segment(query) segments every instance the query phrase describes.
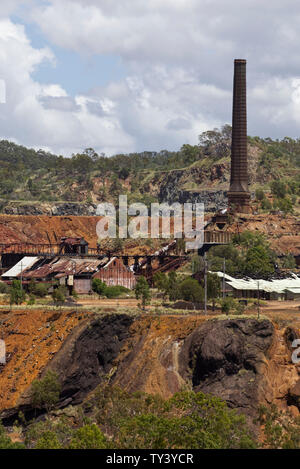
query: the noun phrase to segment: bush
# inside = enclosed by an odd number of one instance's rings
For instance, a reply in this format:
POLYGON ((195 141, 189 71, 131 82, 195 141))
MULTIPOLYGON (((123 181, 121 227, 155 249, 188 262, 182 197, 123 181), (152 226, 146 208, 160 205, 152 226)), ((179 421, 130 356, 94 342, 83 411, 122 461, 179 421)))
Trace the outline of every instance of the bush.
POLYGON ((180 297, 184 300, 187 301, 198 302, 202 302, 204 298, 204 291, 202 287, 200 285, 197 280, 190 278, 188 278, 179 284, 180 297))
POLYGON ((17 442, 15 443, 12 442, 10 438, 6 435, 5 430, 0 420, 0 449, 23 449, 25 448, 23 444, 17 442))
MULTIPOLYGON (((255 442, 246 424, 245 417, 238 415, 236 411, 228 409, 227 405, 218 398, 198 392, 186 391, 177 393, 171 398, 163 402, 151 396, 140 393, 127 398, 127 416, 125 406, 122 415, 115 414, 115 422, 119 430, 113 447, 128 449, 163 449, 168 448, 179 449, 255 448, 255 442), (133 413, 132 404, 135 400, 135 410, 133 413), (136 406, 140 400, 140 407, 136 406)), ((112 397, 106 405, 114 410, 116 405, 112 397)), ((105 407, 103 411, 111 412, 105 407)), ((122 406, 126 404, 125 400, 122 406)))
POLYGON ((94 424, 90 425, 86 425, 78 429, 75 434, 70 443, 69 448, 72 449, 103 449, 107 448, 107 441, 101 430, 94 424))
POLYGON ((42 379, 33 381, 32 386, 32 396, 31 394, 32 403, 35 407, 40 408, 45 407, 48 413, 52 409, 59 400, 59 397, 61 389, 57 374, 50 369, 42 379))
POLYGON ((122 295, 122 292, 119 287, 120 286, 107 286, 104 291, 104 295, 108 298, 110 299, 120 297, 118 296, 122 295))
POLYGON ((285 197, 287 192, 287 188, 285 183, 279 180, 275 180, 271 182, 271 191, 273 195, 280 199, 285 197))
POLYGON ((35 449, 61 449, 62 447, 55 432, 49 430, 44 432, 42 436, 38 439, 36 446, 35 444, 35 449))
POLYGON ((257 189, 255 193, 256 200, 261 201, 263 201, 265 199, 265 195, 263 190, 261 189, 257 189))
POLYGON ((0 282, 0 293, 3 294, 7 294, 9 292, 9 288, 7 284, 3 282, 0 282))
POLYGON ((297 268, 296 267, 296 262, 294 257, 292 254, 288 254, 288 255, 282 257, 281 261, 280 261, 282 268, 291 269, 297 268))
POLYGON ((135 294, 137 299, 141 299, 142 309, 145 310, 145 306, 150 303, 151 298, 151 294, 149 286, 147 281, 144 276, 140 276, 136 284, 135 290, 135 294))
POLYGON ((35 288, 33 292, 32 293, 39 297, 45 297, 48 293, 49 285, 44 283, 39 283, 35 285, 35 288))
POLYGON ((19 280, 14 280, 13 279, 12 284, 10 291, 10 304, 17 304, 17 305, 21 304, 25 301, 26 295, 26 294, 23 288, 22 289, 21 281, 19 280))
POLYGON ((100 280, 101 279, 94 278, 92 281, 92 290, 100 296, 103 295, 106 288, 107 287, 105 283, 100 280))
POLYGON ((66 296, 65 298, 66 292, 66 288, 62 286, 58 286, 60 287, 54 289, 52 295, 53 301, 57 304, 62 304, 65 302, 66 296))
POLYGON ((27 301, 27 305, 34 305, 36 300, 36 297, 32 294, 29 295, 29 300, 27 301))
POLYGON ((227 297, 223 299, 222 299, 220 303, 221 307, 221 311, 227 315, 232 311, 235 305, 235 302, 233 298, 231 297, 227 297))

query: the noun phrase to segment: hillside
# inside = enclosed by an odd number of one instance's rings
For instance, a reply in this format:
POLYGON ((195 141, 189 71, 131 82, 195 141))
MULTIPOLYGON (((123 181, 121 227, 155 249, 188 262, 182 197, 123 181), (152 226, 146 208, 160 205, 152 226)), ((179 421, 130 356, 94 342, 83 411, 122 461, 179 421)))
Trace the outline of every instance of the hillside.
MULTIPOLYGON (((86 149, 83 153, 67 158, 25 148, 6 141, 0 141, 0 209, 2 213, 30 215, 94 215, 97 203, 104 201, 116 201, 119 194, 127 194, 129 202, 140 201, 148 205, 155 201, 172 202, 176 201, 183 202, 199 201, 204 202, 208 212, 226 206, 226 192, 228 188, 230 176, 230 154, 231 128, 225 125, 221 131, 216 130, 203 133, 199 138, 199 144, 194 146, 185 144, 177 153, 164 150, 158 153, 152 152, 136 153, 127 155, 121 154, 109 158, 95 153, 93 149, 86 149)), ((300 141, 287 138, 280 141, 249 136, 248 141, 250 191, 254 194, 258 188, 270 194, 272 180, 284 182, 287 194, 291 194, 294 209, 298 209, 297 197, 300 193, 300 141)))
MULTIPOLYGON (((299 416, 299 384, 298 367, 291 362, 291 342, 299 333, 299 320, 291 317, 283 322, 273 314, 258 320, 255 316, 209 318, 198 315, 180 316, 164 315, 160 317, 153 315, 141 316, 134 314, 98 314, 86 312, 80 315, 70 311, 50 312, 20 310, 17 315, 3 311, 0 316, 8 351, 8 363, 1 371, 0 415, 10 430, 22 432, 22 425, 11 426, 23 413, 27 421, 37 415, 31 400, 32 393, 31 386, 35 378, 46 375, 49 369, 58 374, 61 385, 60 410, 53 411, 49 420, 41 418, 35 422, 43 433, 47 427, 47 422, 54 422, 60 417, 77 428, 81 426, 80 414, 88 422, 97 422, 105 432, 105 406, 111 409, 115 392, 119 394, 120 402, 114 402, 119 412, 124 412, 122 401, 125 397, 124 392, 135 393, 127 396, 130 407, 142 391, 156 396, 148 399, 157 401, 161 397, 166 399, 183 389, 206 393, 224 399, 230 407, 245 415, 248 423, 255 432, 259 431, 257 418, 260 405, 274 404, 288 415, 299 416)), ((32 421, 24 426, 23 430, 30 439, 30 428, 35 425, 32 421)), ((19 433, 18 438, 25 438, 19 433)))

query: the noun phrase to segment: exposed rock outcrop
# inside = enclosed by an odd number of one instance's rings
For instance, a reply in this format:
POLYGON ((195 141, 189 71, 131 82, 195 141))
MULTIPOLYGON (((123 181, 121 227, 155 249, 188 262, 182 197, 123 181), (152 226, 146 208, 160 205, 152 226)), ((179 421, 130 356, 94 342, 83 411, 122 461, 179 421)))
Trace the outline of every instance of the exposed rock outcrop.
MULTIPOLYGON (((97 318, 85 316, 82 321, 75 312, 70 316, 66 313, 48 318, 45 326, 38 324, 38 329, 25 336, 26 346, 19 350, 18 360, 23 361, 29 371, 26 376, 26 389, 14 389, 15 399, 6 400, 13 391, 8 389, 2 401, 4 411, 1 415, 5 422, 13 422, 21 409, 30 418, 33 413, 29 397, 32 380, 44 375, 49 368, 58 373, 62 388, 60 406, 80 403, 99 384, 109 378, 111 384, 120 386, 130 392, 139 390, 154 394, 158 393, 167 398, 184 387, 191 387, 196 391, 212 394, 226 400, 229 406, 246 414, 252 423, 260 404, 275 404, 284 409, 288 408, 296 414, 300 408, 299 367, 291 361, 291 342, 298 334, 298 330, 290 327, 281 329, 268 320, 249 317, 207 319, 201 315, 175 317, 170 315, 160 317, 147 315, 138 317, 124 314, 112 314, 97 318), (57 341, 56 353, 52 355, 54 345, 50 325, 51 320, 55 322, 57 341), (38 357, 44 350, 49 354, 43 357, 43 364, 39 366, 38 357), (41 347, 34 356, 36 347, 41 347), (69 335, 64 335, 69 330, 69 335)), ((6 385, 15 388, 24 376, 24 369, 16 367, 17 354, 8 362, 3 372, 7 378, 6 385)), ((12 337, 9 333, 11 318, 7 322, 7 336, 12 337)))
POLYGON ((212 394, 226 400, 229 405, 254 417, 264 394, 264 388, 267 384, 263 376, 267 366, 267 358, 274 340, 274 328, 271 322, 267 320, 246 319, 211 320, 206 322, 193 332, 185 341, 180 356, 180 372, 187 379, 191 379, 194 390, 212 394))
POLYGON ((123 344, 129 335, 129 328, 133 321, 132 317, 125 315, 109 315, 92 322, 81 331, 80 329, 76 335, 67 339, 60 351, 51 363, 51 369, 57 372, 62 385, 61 400, 67 399, 72 400, 72 404, 76 404, 80 402, 84 396, 102 382, 105 375, 111 370, 123 344))
POLYGON ((92 216, 96 215, 96 204, 66 202, 53 204, 49 203, 28 204, 20 203, 15 203, 11 202, 3 208, 3 213, 10 215, 33 215, 37 216, 41 215, 58 216, 66 216, 70 215, 77 216, 92 216))

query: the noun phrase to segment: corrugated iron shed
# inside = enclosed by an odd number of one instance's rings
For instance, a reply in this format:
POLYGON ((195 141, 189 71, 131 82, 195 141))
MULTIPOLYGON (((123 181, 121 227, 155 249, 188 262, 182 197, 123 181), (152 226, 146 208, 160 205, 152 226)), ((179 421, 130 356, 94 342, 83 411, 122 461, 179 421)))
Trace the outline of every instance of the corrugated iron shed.
POLYGON ((2 275, 2 277, 18 277, 21 273, 22 270, 22 275, 24 275, 23 272, 35 264, 39 259, 38 257, 29 257, 25 256, 14 266, 9 270, 2 275))

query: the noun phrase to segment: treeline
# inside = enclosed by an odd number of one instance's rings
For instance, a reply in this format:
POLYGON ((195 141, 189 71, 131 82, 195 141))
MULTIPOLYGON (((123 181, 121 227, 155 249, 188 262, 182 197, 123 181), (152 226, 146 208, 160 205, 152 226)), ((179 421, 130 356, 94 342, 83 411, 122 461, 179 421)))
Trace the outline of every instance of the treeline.
MULTIPOLYGON (((130 176, 131 192, 139 192, 139 188, 145 178, 145 172, 149 174, 153 171, 165 171, 188 168, 195 163, 202 160, 211 165, 224 159, 229 160, 231 144, 231 128, 228 124, 219 129, 215 129, 201 134, 197 145, 184 144, 179 151, 171 151, 164 149, 158 152, 146 151, 138 153, 120 154, 108 157, 103 153, 98 153, 92 148, 87 148, 82 152, 66 157, 41 150, 29 149, 5 140, 0 141, 0 198, 8 199, 49 201, 58 200, 59 196, 63 200, 78 200, 78 194, 71 185, 77 185, 80 190, 93 191, 93 179, 97 177, 104 181, 107 177, 112 185, 111 191, 116 195, 122 187, 122 183, 130 176)), ((296 190, 296 194, 300 193, 300 139, 293 139, 286 137, 281 140, 273 140, 269 138, 248 137, 248 144, 259 149, 259 157, 257 173, 257 180, 263 180, 265 174, 274 179, 285 178, 287 183, 296 190)))
POLYGON ((28 421, 21 411, 13 427, 14 434, 18 434, 20 442, 13 442, 5 428, 0 424, 0 449, 184 449, 300 449, 300 424, 299 417, 293 417, 290 413, 278 410, 275 405, 268 407, 261 406, 258 410, 258 415, 250 427, 245 417, 233 409, 229 408, 225 402, 218 398, 204 393, 185 390, 177 393, 168 399, 142 392, 129 393, 108 383, 99 386, 82 405, 76 407, 70 406, 59 411, 55 410, 59 401, 61 387, 56 374, 49 370, 42 379, 34 381, 31 388, 31 406, 39 412, 45 412, 36 420, 28 421), (253 429, 253 425, 261 428, 259 439, 253 429))

